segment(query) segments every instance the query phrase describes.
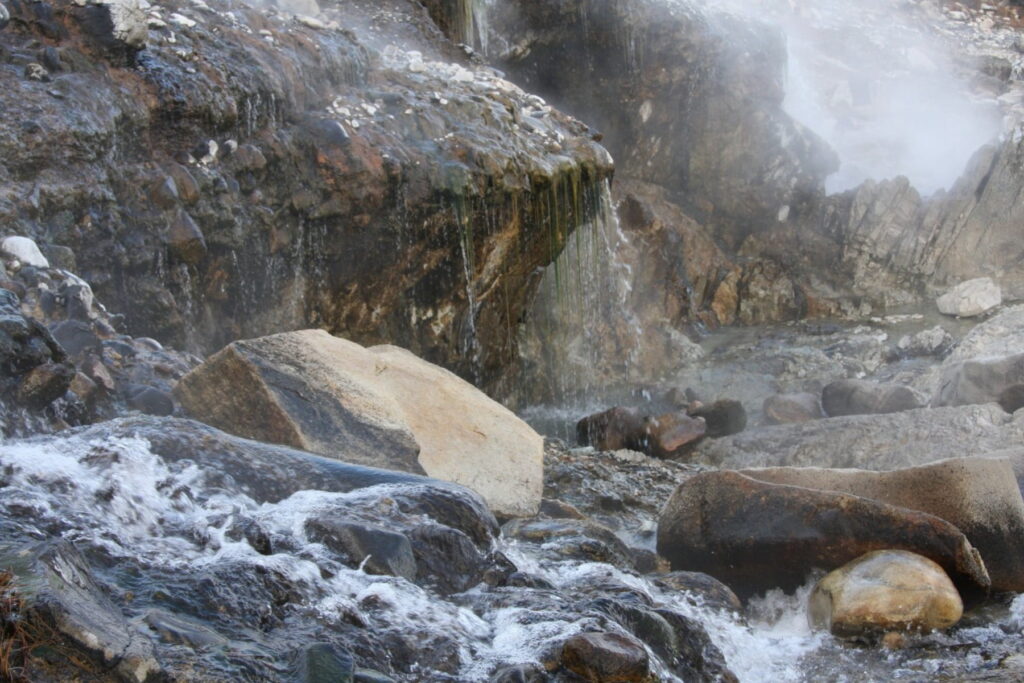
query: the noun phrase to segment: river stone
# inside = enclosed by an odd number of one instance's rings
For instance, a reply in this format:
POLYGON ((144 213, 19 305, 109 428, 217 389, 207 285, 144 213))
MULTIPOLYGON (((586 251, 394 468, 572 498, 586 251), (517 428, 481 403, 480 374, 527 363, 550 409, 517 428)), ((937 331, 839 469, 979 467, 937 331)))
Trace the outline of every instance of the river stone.
POLYGON ((617 633, 582 633, 568 639, 563 646, 561 662, 565 668, 589 681, 597 683, 626 683, 643 682, 649 680, 649 657, 643 645, 634 639, 617 633))
POLYGON ((819 395, 811 393, 797 393, 795 394, 781 394, 768 397, 763 404, 763 410, 766 420, 771 424, 780 424, 804 422, 826 417, 821 407, 821 400, 819 395))
POLYGON ((977 457, 942 461, 930 465, 887 472, 876 472, 853 469, 777 468, 743 470, 741 474, 769 483, 845 493, 899 507, 924 512, 942 519, 956 526, 979 552, 986 566, 994 590, 1024 592, 1024 505, 1011 460, 999 457, 977 457))
POLYGON ((535 515, 540 503, 543 473, 543 439, 524 422, 462 379, 395 346, 365 348, 317 329, 280 334, 231 344, 182 379, 174 392, 184 410, 208 423, 241 436, 283 444, 356 463, 418 473, 465 485, 481 494, 495 512, 509 516, 535 515))
POLYGON ((1024 353, 1005 357, 974 359, 949 364, 944 367, 933 404, 937 406, 953 406, 999 402, 1001 398, 1005 399, 1004 392, 1024 383, 1024 353))
POLYGON ((939 297, 936 301, 939 310, 942 314, 960 317, 975 317, 987 313, 1002 304, 1002 293, 1000 287, 990 278, 986 277, 965 281, 939 297))
POLYGON ((830 573, 815 585, 809 601, 808 614, 812 627, 829 631, 839 637, 855 638, 895 631, 929 631, 946 629, 957 623, 963 614, 963 603, 954 585, 940 566, 927 558, 913 553, 896 550, 883 550, 869 553, 830 573))
POLYGON ((599 451, 614 451, 624 449, 641 450, 644 445, 644 418, 636 409, 623 407, 615 407, 583 418, 576 423, 577 442, 583 446, 592 446, 599 451))
POLYGON ((652 456, 660 458, 675 458, 684 455, 691 449, 693 444, 703 438, 707 431, 707 424, 702 417, 691 417, 681 410, 646 419, 644 429, 645 436, 642 451, 652 456))
POLYGON ((927 404, 927 398, 912 388, 897 384, 887 384, 855 379, 842 379, 829 384, 823 389, 821 404, 825 413, 831 417, 865 414, 885 414, 921 408, 927 404))
POLYGON ((698 572, 674 571, 662 575, 655 578, 655 583, 666 589, 685 593, 689 596, 693 596, 695 602, 699 605, 740 613, 742 605, 739 599, 731 589, 720 581, 711 576, 698 572))
POLYGON ((801 585, 812 568, 832 570, 868 552, 887 548, 907 550, 934 559, 967 589, 987 591, 990 581, 981 557, 961 531, 948 522, 928 514, 842 493, 766 483, 735 471, 702 472, 680 485, 665 506, 658 524, 657 551, 671 562, 673 570, 702 571, 724 582, 743 599, 776 587, 791 591, 801 585))
POLYGON ((743 431, 747 424, 747 414, 742 404, 738 401, 730 399, 722 399, 711 404, 689 409, 688 413, 691 417, 704 419, 706 426, 706 436, 714 438, 735 434, 743 431))
POLYGON ((0 250, 7 259, 15 259, 20 262, 22 266, 30 266, 36 268, 49 268, 49 262, 43 255, 35 242, 29 238, 21 236, 9 236, 0 241, 0 250))
POLYGON ((398 576, 414 581, 417 575, 417 566, 410 540, 404 535, 379 526, 324 516, 308 520, 305 526, 307 534, 311 540, 322 543, 333 551, 341 554, 346 562, 353 566, 362 566, 368 574, 398 576))

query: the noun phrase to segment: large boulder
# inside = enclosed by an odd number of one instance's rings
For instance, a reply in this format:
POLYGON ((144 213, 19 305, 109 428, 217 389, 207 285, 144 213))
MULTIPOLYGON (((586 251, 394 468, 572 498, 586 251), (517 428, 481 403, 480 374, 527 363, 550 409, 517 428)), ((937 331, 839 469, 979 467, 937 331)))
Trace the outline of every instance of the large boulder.
POLYGON ((174 391, 185 411, 209 424, 244 437, 283 444, 359 464, 419 473, 465 485, 481 494, 496 513, 512 516, 533 515, 540 505, 543 471, 543 439, 512 413, 453 374, 394 346, 366 348, 315 329, 232 343, 182 379, 174 391))
POLYGON ((1000 287, 991 278, 985 277, 966 281, 958 285, 938 298, 935 302, 941 314, 960 317, 975 317, 987 313, 1001 305, 1002 301, 1002 293, 1000 287))
POLYGON ((843 379, 827 384, 822 393, 822 406, 826 414, 832 417, 863 414, 882 414, 922 408, 927 404, 927 398, 912 388, 897 384, 887 384, 855 379, 843 379))
POLYGON ((1005 458, 978 457, 944 461, 920 467, 884 472, 876 472, 854 469, 776 468, 743 470, 744 475, 769 483, 844 493, 903 508, 924 512, 949 522, 959 529, 979 552, 989 573, 993 589, 1020 592, 1024 591, 1024 505, 1011 461, 1005 458))
POLYGON ((671 561, 672 569, 704 572, 726 583, 743 598, 777 587, 790 591, 801 585, 813 568, 832 570, 872 550, 901 549, 924 555, 941 565, 966 591, 988 590, 990 581, 981 557, 962 532, 950 523, 929 514, 834 491, 824 491, 763 482, 735 471, 703 472, 680 485, 663 510, 658 526, 657 551, 671 561))
POLYGON ((929 631, 949 628, 958 622, 963 612, 963 603, 955 587, 940 566, 925 557, 904 551, 889 550, 870 553, 830 573, 815 585, 808 606, 808 614, 811 625, 841 637, 868 637, 892 631, 929 631))
POLYGON ((944 368, 933 404, 939 406, 953 406, 999 402, 1003 403, 1020 385, 1024 384, 1024 353, 998 358, 985 358, 968 360, 947 364, 944 368))

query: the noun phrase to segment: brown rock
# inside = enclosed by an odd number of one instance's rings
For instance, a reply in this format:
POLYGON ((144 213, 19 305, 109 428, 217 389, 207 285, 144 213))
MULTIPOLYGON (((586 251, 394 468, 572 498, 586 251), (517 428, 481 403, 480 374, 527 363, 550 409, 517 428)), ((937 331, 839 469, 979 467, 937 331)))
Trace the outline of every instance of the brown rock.
POLYGON ((636 683, 651 680, 648 654, 642 645, 634 639, 615 633, 583 633, 572 637, 566 641, 563 647, 561 663, 565 668, 589 681, 597 683, 636 683))
POLYGON ((615 407, 606 411, 583 418, 576 425, 577 442, 581 445, 588 445, 602 451, 613 451, 627 448, 635 450, 643 450, 644 426, 644 418, 633 408, 615 407))
POLYGON ((870 637, 890 632, 945 630, 957 623, 963 614, 963 603, 955 587, 941 567, 927 558, 908 552, 896 550, 885 550, 869 553, 830 573, 815 586, 808 604, 808 616, 812 627, 827 630, 838 637, 855 638, 870 637))
POLYGON ((644 431, 647 437, 645 447, 643 451, 655 457, 664 458, 674 458, 685 454, 687 448, 705 436, 707 429, 704 419, 699 417, 692 417, 681 411, 666 414, 646 420, 644 431))
POLYGON ((820 396, 810 393, 799 393, 795 394, 782 394, 769 397, 764 401, 763 408, 766 421, 772 424, 781 424, 803 422, 819 419, 825 417, 821 407, 820 396))
POLYGON ((40 410, 65 394, 74 379, 75 371, 71 364, 49 362, 34 368, 25 375, 18 388, 18 399, 22 404, 40 410))
POLYGON ((947 521, 928 514, 842 493, 766 483, 734 471, 702 472, 679 486, 665 507, 659 521, 657 551, 672 562, 673 569, 705 572, 724 582, 743 598, 773 588, 796 589, 812 568, 833 569, 868 552, 881 549, 901 549, 921 554, 938 563, 964 588, 987 590, 991 582, 980 556, 961 531, 947 521))
POLYGON ((192 265, 199 263, 205 257, 207 250, 205 239, 201 230, 192 218, 184 211, 179 211, 169 229, 165 240, 170 253, 179 260, 192 265))

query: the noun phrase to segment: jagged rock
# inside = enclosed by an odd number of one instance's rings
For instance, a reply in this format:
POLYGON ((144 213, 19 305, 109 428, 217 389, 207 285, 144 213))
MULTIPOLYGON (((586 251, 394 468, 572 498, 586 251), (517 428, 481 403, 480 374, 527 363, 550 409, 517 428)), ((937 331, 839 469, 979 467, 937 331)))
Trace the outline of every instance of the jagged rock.
POLYGON ((741 470, 742 474, 769 483, 820 490, 840 492, 903 508, 924 512, 947 521, 959 529, 979 552, 987 570, 994 590, 1019 592, 1024 589, 1024 505, 1010 460, 998 457, 977 457, 948 460, 920 467, 883 472, 876 472, 854 469, 784 468, 741 470))
POLYGON ((1013 356, 962 361, 945 365, 940 379, 937 393, 932 402, 935 406, 957 406, 1000 402, 1004 398, 1008 401, 1013 397, 1003 394, 1024 382, 1024 354, 1018 354, 1013 356))
POLYGON ((289 445, 351 462, 427 474, 467 485, 482 494, 496 512, 511 516, 535 514, 541 499, 543 446, 541 437, 512 413, 454 375, 393 346, 366 348, 315 329, 233 343, 181 380, 174 393, 185 410, 211 424, 243 436, 289 445))
POLYGON ((43 255, 34 241, 26 237, 18 236, 11 236, 3 239, 0 243, 0 249, 6 258, 16 260, 23 266, 29 266, 37 268, 49 268, 49 262, 43 255))
POLYGON ((863 380, 845 379, 830 383, 823 390, 821 404, 825 413, 832 417, 867 414, 885 414, 921 408, 927 405, 927 399, 913 388, 895 384, 884 384, 863 380))
POLYGON ((560 662, 565 668, 587 680, 603 683, 644 683, 650 679, 649 657, 642 644, 631 638, 615 633, 584 633, 572 637, 564 643, 560 662))
POLYGON ((825 417, 821 404, 821 396, 811 393, 775 395, 765 399, 763 406, 764 415, 769 424, 782 424, 804 422, 825 417))
POLYGON ((982 315, 998 307, 1002 302, 1002 295, 1000 287, 990 278, 985 277, 963 282, 938 298, 936 303, 940 312, 946 315, 961 317, 974 317, 982 315))
POLYGON ((703 419, 706 423, 706 436, 716 438, 742 432, 747 426, 747 415, 743 405, 739 401, 728 399, 722 399, 711 404, 689 409, 688 414, 692 417, 703 419))
POLYGON ((942 567, 922 556, 898 550, 886 550, 869 553, 830 573, 815 585, 808 606, 809 619, 813 627, 830 631, 833 635, 849 638, 863 638, 893 631, 901 632, 942 630, 955 625, 963 614, 963 604, 960 596, 942 567))
POLYGON ((987 591, 990 581, 981 557, 959 529, 935 516, 842 493, 766 483, 737 472, 724 471, 699 474, 680 485, 667 504, 659 520, 657 551, 671 561, 673 569, 704 572, 722 581, 744 598, 773 588, 793 589, 800 585, 813 568, 833 569, 870 551, 885 548, 901 549, 921 554, 941 564, 965 589, 987 591))

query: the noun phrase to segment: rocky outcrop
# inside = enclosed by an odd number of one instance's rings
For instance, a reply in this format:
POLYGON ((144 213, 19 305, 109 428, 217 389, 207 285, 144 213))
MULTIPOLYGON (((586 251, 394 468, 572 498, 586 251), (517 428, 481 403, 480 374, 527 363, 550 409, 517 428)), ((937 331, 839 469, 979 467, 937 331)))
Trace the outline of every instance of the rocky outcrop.
POLYGON ((498 514, 517 516, 535 514, 541 499, 543 445, 541 437, 517 417, 460 378, 399 348, 387 346, 366 348, 316 329, 238 342, 230 345, 178 382, 174 393, 186 411, 197 418, 234 434, 306 450, 358 464, 419 473, 462 484, 480 493, 498 514))
POLYGON ((33 237, 43 248, 58 244, 73 251, 80 275, 113 310, 124 311, 128 332, 205 352, 235 339, 316 325, 366 343, 396 342, 483 384, 496 383, 516 356, 514 329, 537 285, 538 269, 554 259, 570 233, 596 213, 602 181, 611 174, 611 160, 585 127, 482 67, 475 67, 439 33, 419 3, 391 0, 379 7, 335 2, 316 18, 233 4, 222 13, 174 0, 141 10, 141 3, 76 4, 59 0, 52 3, 15 3, 2 40, 13 85, 0 94, 5 117, 0 132, 0 220, 6 232, 33 237), (52 53, 49 82, 22 80, 21 71, 43 41, 52 53))
POLYGON ((980 555, 958 528, 936 516, 847 494, 763 482, 737 472, 704 472, 681 484, 666 505, 658 524, 657 551, 671 561, 673 569, 704 572, 722 581, 743 598, 775 587, 791 590, 800 585, 813 568, 832 570, 870 551, 893 548, 915 552, 936 561, 965 589, 986 591, 991 583, 980 555))
POLYGON ((866 555, 832 572, 816 584, 809 600, 808 615, 812 626, 829 631, 838 637, 866 638, 888 632, 929 631, 946 629, 957 623, 963 614, 963 605, 960 596, 942 568, 927 558, 903 551, 877 551, 866 555))

